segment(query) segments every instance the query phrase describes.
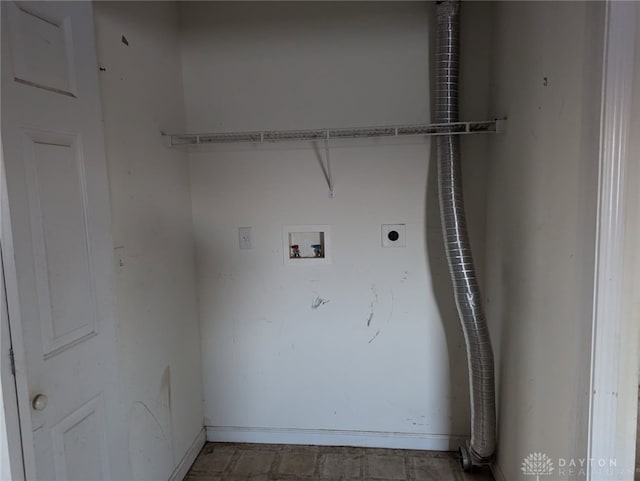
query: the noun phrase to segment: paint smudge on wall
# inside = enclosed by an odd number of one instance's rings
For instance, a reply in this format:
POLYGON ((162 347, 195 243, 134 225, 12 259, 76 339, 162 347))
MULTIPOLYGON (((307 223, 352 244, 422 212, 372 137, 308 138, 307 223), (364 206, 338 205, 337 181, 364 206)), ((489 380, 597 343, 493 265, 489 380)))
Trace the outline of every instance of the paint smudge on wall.
POLYGON ((378 303, 378 296, 377 289, 375 284, 372 284, 371 289, 371 291, 374 297, 374 302, 377 303, 378 303))
POLYGON ((311 308, 314 310, 318 309, 321 306, 329 302, 329 300, 325 299, 322 298, 318 296, 313 301, 311 305, 311 308))
POLYGON ((380 333, 380 329, 378 329, 376 333, 368 342, 368 344, 370 344, 377 338, 380 333))

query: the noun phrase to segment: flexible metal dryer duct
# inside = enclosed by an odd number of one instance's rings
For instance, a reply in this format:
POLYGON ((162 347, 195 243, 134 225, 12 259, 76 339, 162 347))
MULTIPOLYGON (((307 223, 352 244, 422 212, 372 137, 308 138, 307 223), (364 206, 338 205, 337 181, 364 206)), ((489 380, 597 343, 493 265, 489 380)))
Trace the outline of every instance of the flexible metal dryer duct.
MULTIPOLYGON (((471 410, 471 440, 468 446, 460 448, 464 468, 489 463, 494 455, 496 426, 494 368, 493 354, 487 324, 482 310, 481 297, 474 266, 467 232, 464 208, 461 173, 459 138, 455 135, 437 136, 437 159, 440 212, 445 246, 455 299, 466 342, 469 370, 471 410)), ((450 123, 458 121, 459 35, 460 0, 437 1, 436 88, 436 123, 450 123)))

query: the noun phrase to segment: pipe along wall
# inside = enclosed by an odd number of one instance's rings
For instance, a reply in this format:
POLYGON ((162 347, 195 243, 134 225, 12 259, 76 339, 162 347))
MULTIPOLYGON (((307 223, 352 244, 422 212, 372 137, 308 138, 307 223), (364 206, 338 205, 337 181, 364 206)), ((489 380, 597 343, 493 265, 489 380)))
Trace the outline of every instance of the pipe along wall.
MULTIPOLYGON (((471 439, 469 445, 460 448, 463 466, 467 471, 474 465, 489 464, 495 452, 496 436, 495 390, 493 353, 487 324, 481 304, 481 297, 469 242, 464 211, 459 138, 456 134, 437 137, 438 186, 442 227, 447 258, 454 291, 454 295, 465 338, 469 369, 471 408, 471 439)), ((436 83, 436 123, 458 122, 458 102, 460 1, 441 1, 437 6, 436 83)))

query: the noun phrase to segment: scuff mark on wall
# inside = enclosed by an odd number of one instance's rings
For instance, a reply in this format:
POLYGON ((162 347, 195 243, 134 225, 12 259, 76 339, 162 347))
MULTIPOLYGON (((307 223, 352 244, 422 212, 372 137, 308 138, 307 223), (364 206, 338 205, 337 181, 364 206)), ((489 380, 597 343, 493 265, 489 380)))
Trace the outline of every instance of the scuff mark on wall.
POLYGON ((371 289, 371 291, 374 297, 374 302, 377 303, 378 303, 378 295, 377 291, 376 286, 375 284, 372 284, 371 289))
POLYGON ((374 316, 374 303, 377 304, 379 303, 379 299, 376 284, 372 284, 370 289, 373 296, 371 303, 370 301, 370 305, 369 314, 367 320, 367 327, 369 327, 374 316))
POLYGON ((164 402, 166 399, 167 406, 170 414, 171 410, 171 387, 170 370, 170 366, 167 366, 164 371, 161 379, 160 398, 164 402))
POLYGON ((159 479, 168 479, 173 469, 173 453, 172 444, 160 420, 152 411, 146 403, 138 400, 133 406, 130 412, 129 433, 129 453, 133 479, 141 481, 155 481, 159 479))
POLYGON ((330 300, 324 299, 318 296, 313 301, 311 305, 311 308, 314 310, 318 309, 321 306, 329 302, 330 302, 330 300))
POLYGON ((122 245, 114 247, 114 252, 116 260, 117 266, 117 272, 119 273, 123 272, 125 264, 125 262, 124 262, 126 254, 124 245, 122 245))
POLYGON ((133 404, 129 414, 129 453, 133 478, 142 481, 153 481, 159 479, 168 479, 175 465, 175 457, 173 448, 171 382, 170 366, 166 366, 160 378, 160 385, 157 397, 148 401, 138 401, 133 404))
POLYGON ((380 333, 380 329, 378 329, 376 333, 368 342, 368 344, 370 344, 377 338, 380 333))

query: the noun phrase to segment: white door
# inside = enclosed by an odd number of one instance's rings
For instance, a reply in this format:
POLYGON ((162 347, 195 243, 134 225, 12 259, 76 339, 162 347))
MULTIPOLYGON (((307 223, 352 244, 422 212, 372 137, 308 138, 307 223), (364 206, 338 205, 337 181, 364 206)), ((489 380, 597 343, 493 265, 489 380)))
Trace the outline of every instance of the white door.
POLYGON ((9 238, 13 254, 6 284, 15 283, 15 291, 9 291, 9 308, 17 365, 18 393, 27 479, 92 481, 127 479, 125 430, 119 398, 112 248, 107 176, 99 99, 92 6, 90 2, 2 2, 2 131, 11 231, 9 238))

